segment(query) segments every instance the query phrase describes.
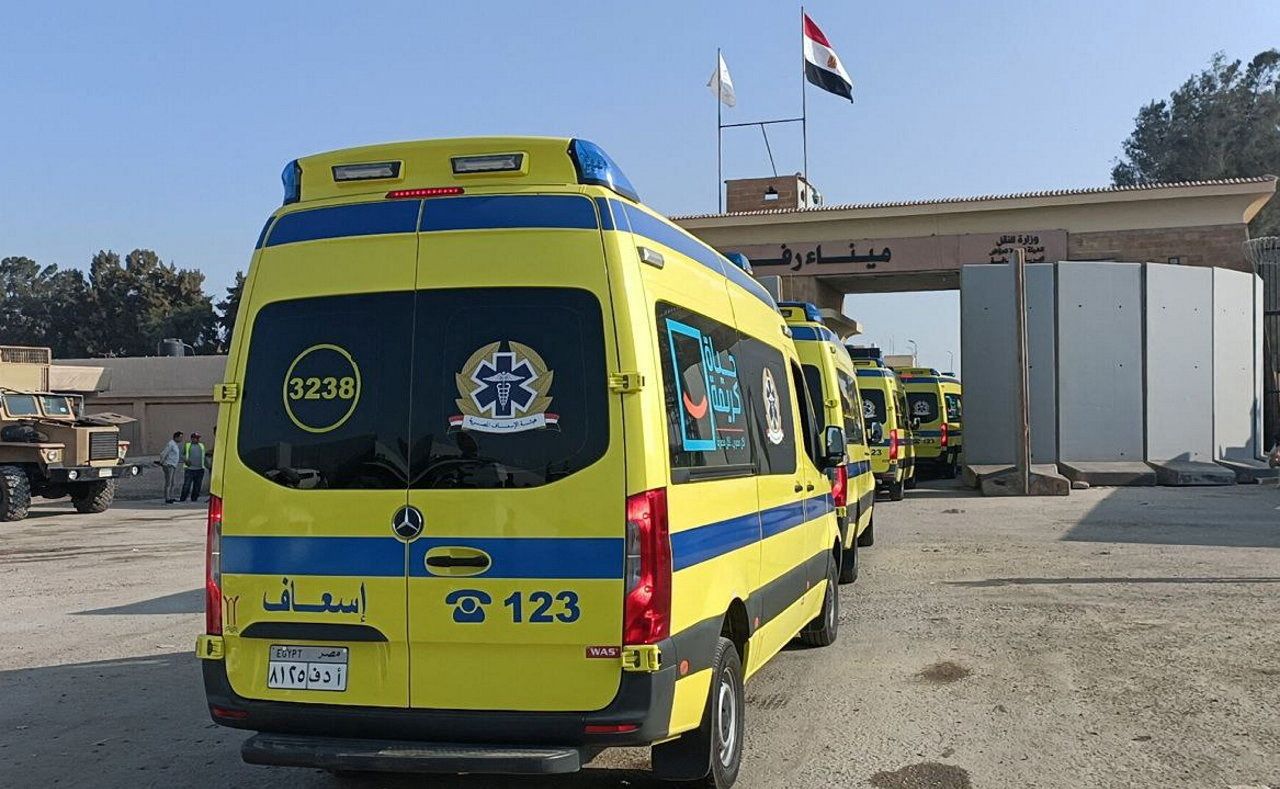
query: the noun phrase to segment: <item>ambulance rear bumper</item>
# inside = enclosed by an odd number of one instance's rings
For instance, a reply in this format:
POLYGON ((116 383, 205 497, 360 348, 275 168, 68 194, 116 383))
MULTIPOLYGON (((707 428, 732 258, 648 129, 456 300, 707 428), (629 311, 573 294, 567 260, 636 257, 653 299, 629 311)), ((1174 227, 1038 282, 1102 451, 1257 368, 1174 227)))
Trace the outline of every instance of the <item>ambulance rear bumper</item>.
MULTIPOLYGON (((221 725, 265 733, 300 736, 309 740, 395 740, 423 748, 467 745, 524 750, 543 747, 596 748, 649 744, 667 737, 678 670, 674 660, 656 672, 621 672, 619 688, 612 702, 602 710, 573 712, 391 708, 268 701, 245 698, 235 693, 230 685, 223 660, 201 660, 205 689, 212 720, 221 725)), ((303 751, 281 745, 296 760, 303 751)), ((675 654, 672 643, 666 640, 667 654, 675 654)))
POLYGON ((245 762, 259 765, 305 767, 333 770, 372 771, 410 773, 542 775, 576 772, 591 754, 575 747, 523 747, 453 744, 419 743, 391 740, 352 739, 275 734, 258 734, 245 741, 240 752, 245 762))

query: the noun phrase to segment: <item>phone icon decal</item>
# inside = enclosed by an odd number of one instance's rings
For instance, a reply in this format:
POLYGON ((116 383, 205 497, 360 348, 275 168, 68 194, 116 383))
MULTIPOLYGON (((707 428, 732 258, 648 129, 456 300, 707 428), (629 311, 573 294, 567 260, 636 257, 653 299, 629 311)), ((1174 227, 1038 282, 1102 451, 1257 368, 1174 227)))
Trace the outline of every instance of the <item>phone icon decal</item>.
POLYGON ((469 624, 476 624, 485 622, 485 607, 493 602, 491 596, 485 592, 473 589, 459 589, 451 592, 445 598, 445 604, 454 606, 453 619, 454 623, 469 624))

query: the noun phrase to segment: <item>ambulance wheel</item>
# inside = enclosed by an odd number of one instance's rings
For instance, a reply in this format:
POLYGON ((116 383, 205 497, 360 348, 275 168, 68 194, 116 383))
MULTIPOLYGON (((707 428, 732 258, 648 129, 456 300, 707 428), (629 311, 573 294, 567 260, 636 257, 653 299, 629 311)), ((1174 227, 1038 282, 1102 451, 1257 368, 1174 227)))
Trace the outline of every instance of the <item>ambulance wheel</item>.
POLYGON ((841 551, 841 558, 839 580, 840 584, 851 584, 857 580, 859 572, 859 553, 858 549, 860 536, 854 539, 849 547, 841 551))
POLYGON ((652 767, 655 775, 665 780, 693 781, 702 786, 726 789, 734 784, 740 770, 744 731, 743 715, 745 707, 742 666, 735 646, 729 639, 721 637, 717 642, 713 657, 713 680, 702 721, 697 729, 684 733, 673 741, 652 746, 652 767))
POLYGON ((834 559, 829 564, 826 588, 821 613, 801 630, 800 639, 803 644, 814 647, 824 647, 833 644, 838 636, 839 618, 839 598, 838 585, 839 571, 834 559))
POLYGON ((904 498, 904 482, 900 481, 890 483, 888 487, 891 502, 892 501, 902 501, 904 498))
POLYGON ((870 520, 867 527, 856 539, 856 543, 858 547, 869 547, 874 545, 875 538, 874 529, 874 510, 873 508, 870 520))
POLYGON ((911 476, 906 479, 904 483, 905 489, 909 490, 914 489, 917 485, 917 478, 914 472, 911 476))
POLYGON ((115 492, 115 480, 100 480, 94 482, 78 484, 71 489, 72 502, 77 512, 86 514, 105 512, 112 504, 115 492))
POLYGON ((13 465, 2 465, 0 469, 0 521, 18 521, 27 517, 31 499, 30 481, 25 472, 21 467, 13 465))

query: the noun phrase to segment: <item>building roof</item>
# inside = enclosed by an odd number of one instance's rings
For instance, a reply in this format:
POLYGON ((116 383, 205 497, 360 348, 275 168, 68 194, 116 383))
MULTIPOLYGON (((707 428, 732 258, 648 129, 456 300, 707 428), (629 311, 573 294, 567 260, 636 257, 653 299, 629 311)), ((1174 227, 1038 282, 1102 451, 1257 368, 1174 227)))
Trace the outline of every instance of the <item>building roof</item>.
MULTIPOLYGON (((766 209, 729 213, 709 213, 677 215, 670 217, 673 221, 679 221, 745 216, 784 215, 806 215, 828 212, 851 211, 873 209, 912 208, 932 206, 953 206, 958 204, 1024 200, 1048 200, 1092 195, 1105 196, 1115 195, 1127 197, 1132 193, 1155 193, 1173 190, 1191 190, 1206 191, 1216 187, 1261 186, 1261 191, 1275 192, 1278 177, 1272 174, 1250 177, 1146 184, 1037 191, 1005 194, 864 203, 832 204, 800 209, 766 209)), ((1158 196, 1154 194, 1133 194, 1134 198, 1158 196)))

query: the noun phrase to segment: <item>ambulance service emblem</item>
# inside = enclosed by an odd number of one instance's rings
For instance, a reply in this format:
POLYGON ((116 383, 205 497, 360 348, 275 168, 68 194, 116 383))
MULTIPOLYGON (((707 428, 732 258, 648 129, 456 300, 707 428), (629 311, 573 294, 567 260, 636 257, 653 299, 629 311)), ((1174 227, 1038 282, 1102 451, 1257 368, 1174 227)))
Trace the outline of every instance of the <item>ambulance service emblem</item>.
POLYGON ((449 418, 450 429, 503 434, 558 427, 559 416, 549 411, 552 399, 550 392, 554 376, 541 357, 533 348, 514 341, 489 343, 475 351, 455 376, 459 396, 456 401, 460 413, 449 418))

